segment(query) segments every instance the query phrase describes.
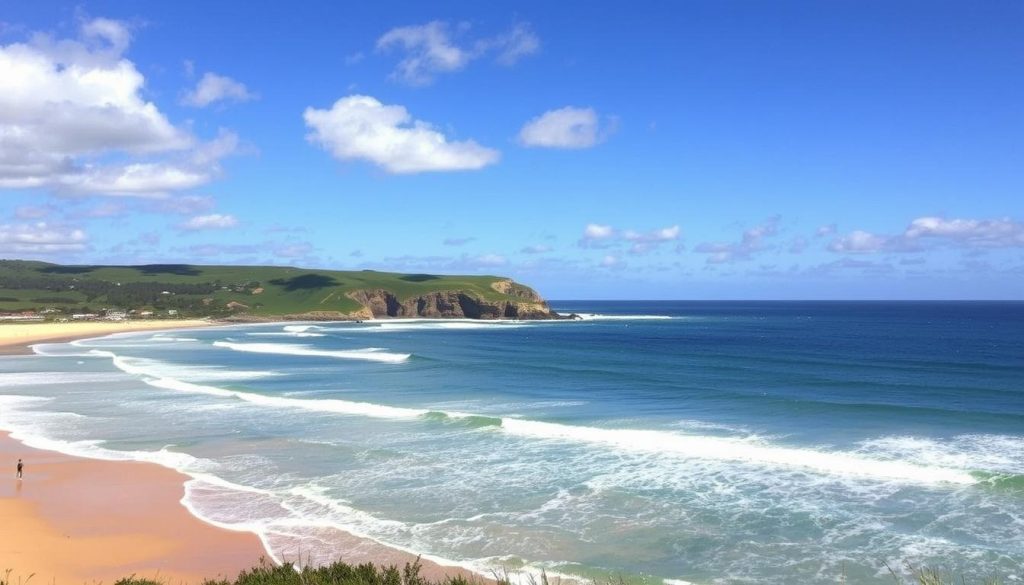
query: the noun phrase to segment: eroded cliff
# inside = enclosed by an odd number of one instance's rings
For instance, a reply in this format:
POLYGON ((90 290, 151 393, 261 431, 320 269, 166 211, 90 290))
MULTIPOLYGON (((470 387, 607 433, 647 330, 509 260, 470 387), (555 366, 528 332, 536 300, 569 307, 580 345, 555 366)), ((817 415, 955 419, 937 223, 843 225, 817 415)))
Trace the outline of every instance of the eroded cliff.
POLYGON ((393 292, 382 289, 365 289, 350 292, 346 296, 362 304, 363 310, 349 316, 357 318, 402 317, 493 319, 518 319, 531 320, 560 318, 533 289, 509 280, 503 280, 493 283, 492 287, 497 293, 514 299, 490 299, 480 295, 457 290, 432 292, 400 300, 393 292))

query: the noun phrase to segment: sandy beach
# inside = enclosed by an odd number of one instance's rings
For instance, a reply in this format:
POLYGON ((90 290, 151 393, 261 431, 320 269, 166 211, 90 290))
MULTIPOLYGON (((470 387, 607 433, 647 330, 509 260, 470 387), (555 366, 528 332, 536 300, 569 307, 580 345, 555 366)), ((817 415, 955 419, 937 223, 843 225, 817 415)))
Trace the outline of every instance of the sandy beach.
POLYGON ((32 582, 51 584, 111 583, 128 575, 158 578, 169 584, 198 582, 204 578, 220 576, 233 577, 242 569, 255 565, 266 552, 255 534, 229 531, 201 522, 179 503, 183 495, 185 476, 154 464, 89 460, 28 447, 0 432, 0 460, 4 467, 0 491, 0 574, 10 569, 13 584, 32 577, 32 582), (19 457, 25 461, 24 479, 15 479, 15 463, 19 457))
MULTIPOLYGON (((254 533, 229 531, 200 521, 180 503, 187 476, 151 463, 93 460, 27 447, 0 430, 0 463, 9 468, 0 484, 0 573, 11 570, 12 583, 31 581, 52 584, 111 583, 125 576, 152 577, 170 585, 201 582, 205 579, 222 577, 232 579, 241 571, 271 560, 258 537, 254 533), (25 463, 24 479, 15 479, 15 464, 20 457, 25 463)), ((338 559, 355 564, 366 562, 400 566, 415 561, 417 556, 330 528, 324 536, 339 545, 338 559)), ((433 579, 460 574, 483 583, 492 582, 461 568, 444 566, 421 560, 423 576, 433 579)))
POLYGON ((120 321, 93 321, 57 323, 53 322, 35 323, 0 323, 0 354, 31 354, 30 345, 43 342, 58 342, 135 331, 205 327, 216 324, 210 321, 197 319, 184 320, 142 320, 120 321))
MULTIPOLYGON (((152 577, 170 585, 199 582, 211 578, 233 578, 241 571, 272 559, 255 533, 230 531, 205 523, 191 514, 181 502, 188 476, 152 463, 96 460, 28 447, 0 429, 0 478, 0 532, 0 576, 10 570, 11 583, 39 582, 49 584, 110 583, 127 576, 152 577), (24 479, 15 479, 15 466, 19 458, 25 462, 24 479)), ((134 331, 204 327, 215 323, 199 320, 184 320, 0 325, 0 354, 31 354, 31 343, 56 342, 134 331)), ((338 544, 338 559, 351 563, 373 562, 384 566, 414 562, 417 556, 333 529, 326 529, 329 540, 338 544)), ((421 575, 433 579, 459 574, 484 583, 490 581, 461 568, 444 566, 423 559, 421 575)))

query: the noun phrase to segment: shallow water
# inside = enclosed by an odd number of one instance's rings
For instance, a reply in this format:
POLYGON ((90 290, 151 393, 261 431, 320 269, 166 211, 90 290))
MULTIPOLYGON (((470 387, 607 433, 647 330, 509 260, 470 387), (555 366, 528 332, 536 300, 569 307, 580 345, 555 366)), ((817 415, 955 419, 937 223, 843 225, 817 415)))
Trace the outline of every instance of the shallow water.
POLYGON ((883 564, 930 563, 977 578, 997 573, 1010 583, 1024 579, 1024 303, 821 303, 561 302, 554 308, 586 314, 579 322, 488 323, 457 321, 394 321, 356 324, 264 325, 130 335, 37 347, 42 356, 0 358, 0 425, 36 445, 95 456, 156 461, 192 474, 186 503, 205 520, 259 531, 278 558, 334 559, 329 527, 477 568, 509 566, 591 576, 614 575, 655 582, 665 579, 704 583, 835 583, 844 572, 849 583, 891 583, 883 564))

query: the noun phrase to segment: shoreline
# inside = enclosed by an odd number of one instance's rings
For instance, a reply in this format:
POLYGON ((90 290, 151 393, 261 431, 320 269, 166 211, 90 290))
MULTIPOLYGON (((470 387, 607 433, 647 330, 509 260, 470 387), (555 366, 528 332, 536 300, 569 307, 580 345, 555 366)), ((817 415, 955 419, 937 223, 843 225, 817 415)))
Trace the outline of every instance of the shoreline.
MULTIPOLYGON (((262 535, 250 530, 233 530, 204 520, 185 505, 185 484, 192 479, 188 474, 156 463, 140 461, 110 461, 33 447, 15 437, 12 429, 0 429, 0 449, 1 465, 13 466, 19 457, 25 460, 25 479, 0 482, 0 523, 19 529, 0 531, 0 574, 9 570, 15 579, 40 578, 51 584, 113 581, 133 575, 182 584, 217 578, 233 579, 240 571, 257 566, 260 562, 277 563, 262 535)), ((30 346, 39 343, 60 343, 130 332, 185 329, 233 324, 201 320, 0 325, 0 355, 35 355, 30 346), (77 331, 67 332, 70 324, 77 331)), ((449 576, 461 576, 483 585, 494 580, 458 565, 445 564, 331 527, 327 536, 339 548, 335 559, 354 564, 369 562, 382 566, 401 566, 420 560, 422 577, 438 581, 449 576)), ((294 560, 287 554, 283 561, 300 560, 303 551, 296 551, 294 560)))
POLYGON ((33 355, 32 345, 40 343, 64 343, 77 340, 131 332, 187 329, 209 327, 223 324, 215 321, 200 319, 183 319, 177 320, 96 321, 55 323, 51 322, 35 323, 10 323, 0 324, 0 355, 33 355))
POLYGON ((153 463, 92 460, 27 446, 0 430, 0 454, 11 467, 9 479, 0 482, 0 520, 6 528, 0 532, 0 571, 10 571, 13 579, 34 579, 58 585, 113 581, 133 575, 176 583, 197 583, 207 578, 233 578, 239 571, 257 565, 267 554, 257 534, 232 531, 203 522, 180 504, 187 476, 153 463), (24 479, 13 479, 14 464, 19 457, 25 461, 24 479))

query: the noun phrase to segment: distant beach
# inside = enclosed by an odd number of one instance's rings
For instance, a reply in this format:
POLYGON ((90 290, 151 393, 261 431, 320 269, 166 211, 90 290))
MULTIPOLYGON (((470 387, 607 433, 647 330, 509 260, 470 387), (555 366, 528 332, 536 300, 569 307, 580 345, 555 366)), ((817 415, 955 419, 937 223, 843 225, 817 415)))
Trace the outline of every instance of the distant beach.
POLYGON ((30 345, 44 342, 57 343, 124 332, 169 329, 182 329, 204 327, 215 325, 213 321, 197 319, 184 319, 180 320, 140 320, 22 323, 8 323, 0 324, 0 355, 21 354, 31 354, 30 345))

